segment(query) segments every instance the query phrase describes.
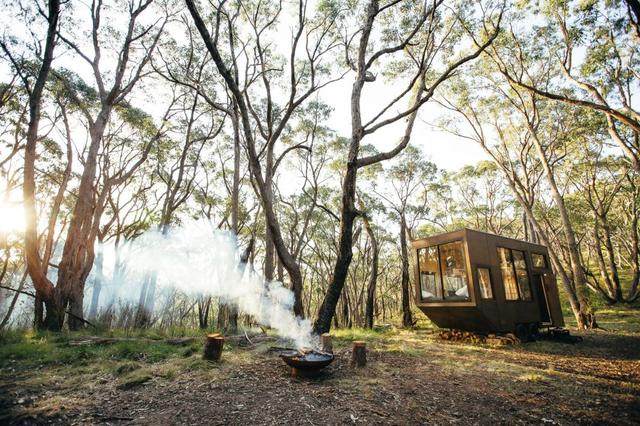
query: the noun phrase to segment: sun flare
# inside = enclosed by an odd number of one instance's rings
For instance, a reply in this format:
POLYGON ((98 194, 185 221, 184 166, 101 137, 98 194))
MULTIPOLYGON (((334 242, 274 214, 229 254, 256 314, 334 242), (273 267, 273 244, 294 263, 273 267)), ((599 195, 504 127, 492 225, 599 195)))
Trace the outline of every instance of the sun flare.
POLYGON ((25 226, 24 215, 24 211, 22 205, 15 203, 0 203, 0 233, 4 234, 19 233, 23 231, 25 226))

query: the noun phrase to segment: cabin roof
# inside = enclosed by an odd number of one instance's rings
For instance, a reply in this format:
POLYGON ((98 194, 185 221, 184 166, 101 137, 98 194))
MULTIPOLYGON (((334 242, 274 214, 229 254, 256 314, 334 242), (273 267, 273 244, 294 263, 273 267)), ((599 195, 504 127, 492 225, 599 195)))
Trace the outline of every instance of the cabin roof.
POLYGON ((496 238, 514 241, 520 243, 543 248, 546 249, 546 246, 539 244, 527 241, 509 237, 496 234, 491 232, 481 231, 469 228, 464 227, 455 230, 438 234, 431 235, 427 237, 418 239, 412 241, 412 243, 426 241, 430 240, 437 237, 440 238, 445 237, 451 233, 452 238, 455 238, 455 234, 459 234, 468 232, 487 235, 491 237, 496 238))

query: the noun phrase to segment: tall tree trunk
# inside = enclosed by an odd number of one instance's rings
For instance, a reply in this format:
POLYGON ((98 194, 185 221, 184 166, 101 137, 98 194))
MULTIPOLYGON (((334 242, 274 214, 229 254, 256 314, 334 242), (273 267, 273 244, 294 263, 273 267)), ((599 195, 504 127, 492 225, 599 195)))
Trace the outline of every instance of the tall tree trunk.
POLYGON ((505 178, 510 189, 527 216, 533 228, 543 245, 547 247, 549 251, 549 256, 556 275, 559 275, 564 288, 572 310, 578 324, 585 320, 581 310, 581 305, 572 281, 557 254, 553 248, 547 234, 540 225, 533 212, 532 206, 529 202, 518 189, 524 187, 515 174, 516 173, 511 171, 501 162, 496 157, 486 144, 480 145, 488 155, 492 158, 502 171, 505 178))
POLYGON ((347 328, 351 328, 350 319, 350 315, 349 317, 350 312, 349 305, 349 296, 348 292, 345 292, 342 299, 342 321, 343 325, 347 328))
MULTIPOLYGON (((106 106, 101 109, 95 122, 90 127, 90 143, 81 178, 75 205, 73 211, 58 270, 58 278, 54 297, 64 309, 68 303, 72 315, 83 318, 83 300, 85 283, 94 261, 95 228, 94 215, 99 207, 96 198, 95 184, 97 165, 97 158, 102 139, 111 111, 111 106, 106 106)), ((70 315, 69 320, 69 329, 76 330, 84 326, 83 322, 70 315)), ((55 312, 50 320, 48 311, 45 323, 58 320, 61 328, 64 315, 55 312)))
POLYGON ((34 317, 33 326, 36 330, 45 328, 44 319, 44 315, 45 309, 44 300, 41 292, 36 288, 35 292, 34 307, 34 317))
POLYGON ((613 290, 613 296, 616 302, 623 302, 623 297, 617 263, 615 257, 615 253, 612 241, 611 232, 606 216, 601 216, 602 226, 604 234, 604 243, 606 249, 611 281, 613 290))
MULTIPOLYGON (((602 296, 610 303, 616 303, 614 287, 611 281, 601 248, 602 244, 599 229, 600 229, 597 216, 593 231, 594 249, 602 281, 604 284, 604 289, 600 289, 602 296)), ((599 289, 601 286, 597 285, 599 289)))
POLYGON ((342 206, 340 229, 340 237, 338 247, 338 253, 332 277, 322 303, 319 308, 317 318, 314 324, 314 331, 319 334, 325 333, 329 331, 331 326, 331 321, 334 315, 338 301, 342 292, 352 258, 353 232, 353 224, 356 217, 355 202, 355 195, 357 172, 356 160, 359 149, 359 142, 352 139, 345 176, 343 180, 342 189, 342 206))
POLYGON ((106 306, 110 307, 112 305, 117 301, 115 299, 116 291, 120 289, 124 282, 125 272, 125 265, 122 259, 121 252, 121 247, 118 241, 116 241, 115 248, 115 254, 113 268, 113 272, 110 286, 111 290, 108 296, 106 306))
POLYGON ((640 244, 638 232, 638 215, 639 211, 638 206, 638 197, 635 193, 631 209, 632 218, 631 221, 631 242, 632 240, 631 256, 633 275, 626 302, 634 302, 640 295, 638 288, 640 281, 640 244))
POLYGON ((275 248, 270 232, 267 227, 265 231, 265 253, 264 276, 267 281, 273 281, 274 277, 275 265, 274 257, 275 253, 275 248))
MULTIPOLYGON (((186 5, 203 40, 217 68, 231 92, 238 107, 248 155, 250 171, 256 183, 260 197, 261 204, 265 214, 267 226, 274 243, 276 251, 288 273, 293 288, 302 288, 303 284, 301 270, 295 258, 289 251, 284 241, 278 220, 274 210, 273 200, 265 181, 253 133, 250 118, 251 114, 236 80, 224 61, 216 45, 198 11, 193 0, 186 0, 186 5)), ((303 316, 301 300, 296 300, 294 311, 298 316, 303 316)))
POLYGON ((100 296, 104 279, 103 272, 103 266, 104 258, 102 248, 102 241, 99 241, 100 246, 96 255, 95 262, 95 276, 93 284, 92 298, 88 316, 93 319, 97 317, 100 296))
POLYGON ((575 291, 579 304, 578 327, 584 329, 597 327, 595 316, 592 311, 586 292, 587 282, 585 273, 580 256, 579 248, 573 227, 562 195, 559 190, 552 170, 541 143, 538 138, 535 129, 530 125, 533 142, 544 170, 547 181, 550 187, 552 196, 559 211, 567 248, 569 255, 573 281, 575 291))
POLYGON ((140 293, 134 321, 134 326, 137 328, 141 328, 145 326, 148 322, 148 316, 146 308, 147 295, 148 291, 151 274, 148 272, 144 274, 142 286, 140 290, 140 293))
POLYGON ((319 334, 328 332, 345 282, 353 255, 352 251, 353 239, 353 226, 357 213, 355 206, 355 198, 360 144, 364 135, 364 130, 362 126, 360 102, 366 76, 364 58, 374 20, 378 12, 378 6, 376 2, 369 2, 367 9, 367 15, 359 45, 358 69, 356 78, 352 86, 350 102, 351 118, 351 136, 346 166, 346 171, 343 179, 342 188, 339 243, 337 256, 332 277, 322 303, 319 308, 316 320, 314 324, 314 331, 319 334))
POLYGON ((537 244, 539 243, 539 239, 535 230, 533 226, 526 213, 524 211, 522 215, 523 217, 523 226, 525 234, 525 240, 533 243, 537 244))
POLYGON ((24 235, 25 241, 24 248, 27 270, 36 291, 36 320, 34 325, 38 327, 42 326, 54 330, 61 330, 64 313, 64 308, 54 296, 54 287, 42 268, 42 261, 40 256, 37 226, 35 172, 36 153, 42 96, 53 58, 60 8, 60 0, 48 0, 48 26, 43 58, 35 83, 29 94, 29 119, 24 156, 23 181, 23 203, 25 211, 25 230, 24 235), (49 316, 49 309, 52 313, 47 324, 43 318, 42 306, 44 302, 49 316), (54 320, 54 316, 62 319, 54 320))
POLYGON ((157 272, 153 271, 150 275, 149 282, 146 295, 146 298, 144 302, 144 308, 147 313, 149 319, 150 319, 155 309, 156 294, 157 288, 157 272))
MULTIPOLYGON (((233 132, 234 150, 234 163, 233 178, 231 194, 231 229, 237 239, 239 235, 239 206, 240 184, 240 175, 241 143, 239 123, 238 108, 235 100, 232 104, 232 110, 231 119, 233 132)), ((218 306, 217 327, 221 330, 225 330, 230 323, 237 324, 238 312, 236 306, 227 306, 224 302, 219 301, 218 306)))
POLYGON ((278 282, 284 283, 284 267, 281 261, 277 258, 276 278, 278 282))
POLYGON ((371 249, 372 253, 371 258, 371 267, 369 279, 367 287, 367 294, 365 308, 365 324, 366 328, 373 328, 374 320, 375 297, 378 275, 378 262, 379 252, 378 243, 367 215, 363 215, 363 220, 367 234, 368 234, 371 244, 371 249))
MULTIPOLYGON (((273 281, 275 268, 275 248, 273 239, 270 228, 267 224, 265 227, 265 256, 264 273, 266 281, 273 281)), ((264 185, 265 187, 264 192, 269 200, 273 203, 273 148, 271 145, 267 148, 266 159, 266 170, 264 176, 264 185)), ((268 220, 266 209, 265 212, 265 225, 268 220)))
POLYGON ((211 296, 200 296, 197 301, 198 306, 198 323, 200 329, 204 330, 208 328, 209 313, 211 302, 211 296))
POLYGON ((413 325, 413 321, 410 306, 410 289, 409 264, 407 244, 407 229, 406 220, 404 212, 401 212, 400 217, 400 246, 402 268, 401 279, 402 302, 403 322, 403 327, 410 327, 413 325))

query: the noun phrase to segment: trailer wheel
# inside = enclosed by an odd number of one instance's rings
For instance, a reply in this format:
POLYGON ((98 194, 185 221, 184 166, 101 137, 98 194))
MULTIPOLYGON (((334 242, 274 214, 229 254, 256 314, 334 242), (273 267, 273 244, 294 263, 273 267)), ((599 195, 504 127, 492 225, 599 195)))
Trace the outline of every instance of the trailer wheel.
POLYGON ((529 339, 529 328, 524 324, 517 324, 515 330, 515 334, 518 339, 522 342, 527 342, 529 339))

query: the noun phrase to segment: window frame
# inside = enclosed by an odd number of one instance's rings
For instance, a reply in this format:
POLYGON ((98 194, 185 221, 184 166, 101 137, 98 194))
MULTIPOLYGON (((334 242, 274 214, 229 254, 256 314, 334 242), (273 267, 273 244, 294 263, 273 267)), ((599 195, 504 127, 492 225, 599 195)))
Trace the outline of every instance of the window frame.
POLYGON ((531 267, 536 269, 545 270, 549 268, 549 264, 548 257, 546 254, 537 252, 530 252, 531 260, 531 267), (534 257, 534 256, 538 256, 542 257, 544 264, 542 267, 535 266, 534 257))
POLYGON ((500 276, 502 285, 502 289, 504 297, 505 302, 511 303, 514 302, 518 302, 522 300, 520 294, 519 287, 517 281, 517 276, 515 268, 515 263, 513 257, 512 249, 507 247, 501 246, 496 246, 496 255, 498 259, 497 263, 500 270, 500 276), (509 299, 507 296, 507 292, 505 286, 505 282, 503 270, 500 260, 500 255, 498 254, 500 249, 507 251, 508 257, 508 261, 511 267, 511 272, 513 276, 515 287, 516 299, 509 299))
POLYGON ((423 271, 420 268, 420 250, 427 250, 434 247, 436 248, 437 257, 438 273, 439 282, 435 283, 439 285, 442 298, 440 299, 428 299, 422 298, 421 283, 418 283, 418 291, 420 302, 427 304, 446 304, 450 303, 457 304, 475 304, 475 297, 473 296, 472 279, 469 268, 469 255, 467 251, 466 242, 465 238, 461 238, 416 248, 417 260, 418 280, 423 271), (453 244, 454 243, 460 243, 462 252, 464 259, 464 266, 468 296, 463 299, 447 299, 444 295, 444 272, 442 266, 441 255, 441 251, 440 247, 444 245, 453 244))
POLYGON ((515 279, 515 286, 518 297, 517 299, 507 299, 504 284, 504 278, 501 270, 502 289, 503 287, 505 302, 524 302, 528 303, 533 302, 533 296, 531 286, 531 277, 530 268, 527 253, 531 254, 527 250, 510 248, 511 247, 500 246, 496 246, 496 253, 499 261, 498 249, 508 250, 513 275, 515 279), (523 253, 523 258, 525 265, 524 271, 526 271, 530 295, 530 299, 524 299, 520 290, 520 285, 518 281, 518 275, 513 254, 513 250, 523 253))
POLYGON ((491 272, 493 271, 489 265, 476 265, 476 281, 481 300, 495 300, 495 293, 493 281, 491 272), (480 284, 480 269, 486 270, 488 272, 489 282, 489 288, 491 292, 491 297, 483 297, 482 292, 482 287, 480 284))
MULTIPOLYGON (((416 252, 417 254, 418 284, 418 290, 419 298, 422 303, 440 303, 445 301, 444 296, 444 292, 442 280, 442 274, 440 264, 440 254, 439 243, 434 245, 428 246, 418 248, 416 252), (421 250, 427 250, 435 248, 436 255, 437 275, 434 272, 436 285, 438 285, 439 280, 439 286, 442 298, 422 298, 422 287, 421 276, 423 272, 420 268, 420 262, 421 250)), ((434 273, 430 271, 424 271, 432 273, 434 273)))

